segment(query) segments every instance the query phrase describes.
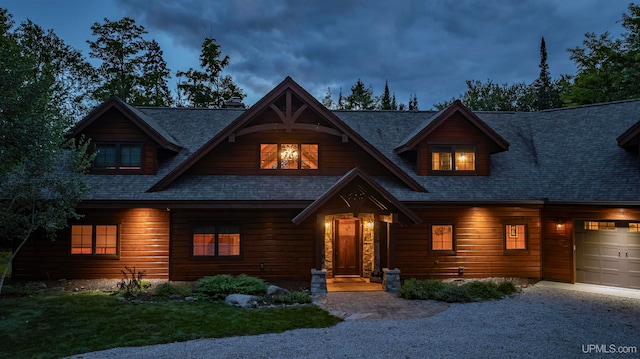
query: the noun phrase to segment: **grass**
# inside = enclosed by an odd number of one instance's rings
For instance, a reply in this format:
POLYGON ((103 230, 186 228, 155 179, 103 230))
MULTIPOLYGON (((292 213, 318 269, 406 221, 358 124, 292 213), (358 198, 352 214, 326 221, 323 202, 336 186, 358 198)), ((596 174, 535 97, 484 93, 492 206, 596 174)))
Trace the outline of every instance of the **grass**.
POLYGON ((43 294, 27 297, 0 297, 0 357, 23 358, 56 358, 117 347, 150 345, 203 338, 225 337, 279 332, 300 328, 319 328, 332 326, 338 323, 339 319, 314 306, 254 309, 243 309, 209 301, 186 302, 176 301, 158 301, 135 304, 119 301, 115 296, 96 291, 94 292, 43 294))

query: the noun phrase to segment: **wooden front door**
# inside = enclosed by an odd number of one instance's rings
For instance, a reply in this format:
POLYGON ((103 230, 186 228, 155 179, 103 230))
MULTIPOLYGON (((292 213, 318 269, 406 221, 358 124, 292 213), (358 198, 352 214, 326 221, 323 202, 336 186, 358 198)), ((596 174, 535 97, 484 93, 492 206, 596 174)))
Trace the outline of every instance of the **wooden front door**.
POLYGON ((335 224, 335 245, 334 252, 335 258, 334 275, 360 275, 361 262, 360 247, 360 224, 358 219, 338 219, 335 224))

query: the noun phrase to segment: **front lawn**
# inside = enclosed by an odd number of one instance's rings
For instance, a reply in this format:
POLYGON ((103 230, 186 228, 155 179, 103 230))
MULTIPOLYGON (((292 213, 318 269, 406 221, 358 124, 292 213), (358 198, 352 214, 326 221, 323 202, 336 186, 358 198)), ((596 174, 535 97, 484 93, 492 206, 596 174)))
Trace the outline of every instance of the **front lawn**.
POLYGON ((115 296, 102 292, 95 292, 40 294, 28 297, 0 297, 0 358, 55 358, 116 347, 141 346, 204 338, 212 338, 280 332, 300 328, 319 328, 332 326, 338 323, 339 319, 314 306, 305 306, 278 308, 243 309, 216 302, 206 301, 187 302, 170 300, 135 303, 118 300, 115 296))

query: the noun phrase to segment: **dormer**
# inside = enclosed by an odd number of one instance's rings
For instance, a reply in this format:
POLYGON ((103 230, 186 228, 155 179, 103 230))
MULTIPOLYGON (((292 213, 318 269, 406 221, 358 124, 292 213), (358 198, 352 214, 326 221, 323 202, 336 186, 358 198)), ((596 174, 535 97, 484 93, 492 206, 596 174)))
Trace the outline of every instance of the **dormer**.
POLYGON ((490 176, 490 154, 509 150, 509 143, 505 140, 476 115, 457 99, 453 104, 430 117, 404 139, 401 145, 395 148, 396 154, 412 153, 416 160, 417 174, 421 176, 490 176))
POLYGON ((176 153, 181 149, 181 145, 149 116, 122 101, 116 97, 111 97, 91 112, 71 130, 70 137, 77 138, 83 136, 90 139, 90 150, 96 154, 89 173, 96 174, 155 174, 157 170, 159 157, 176 153))

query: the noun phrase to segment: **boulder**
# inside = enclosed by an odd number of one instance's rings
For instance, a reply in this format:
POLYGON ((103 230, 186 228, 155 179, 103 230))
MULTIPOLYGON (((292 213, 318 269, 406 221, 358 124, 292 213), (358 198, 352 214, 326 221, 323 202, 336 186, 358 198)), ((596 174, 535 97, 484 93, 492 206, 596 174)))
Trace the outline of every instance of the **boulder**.
POLYGON ((268 296, 272 296, 289 295, 291 292, 288 290, 274 285, 270 285, 267 289, 266 295, 267 294, 268 296))
POLYGON ((240 307, 245 308, 257 308, 258 304, 262 299, 261 297, 249 295, 241 294, 229 294, 225 299, 226 304, 240 307))

